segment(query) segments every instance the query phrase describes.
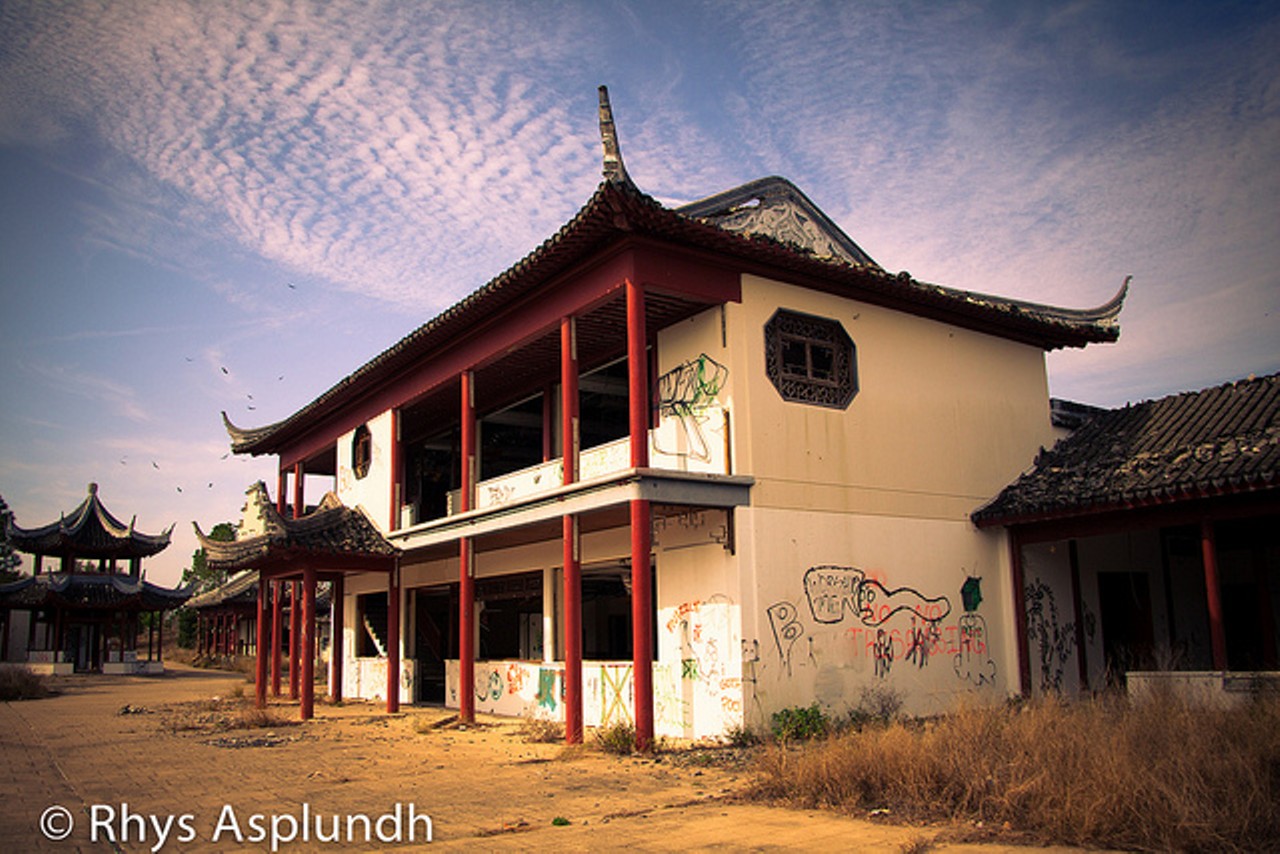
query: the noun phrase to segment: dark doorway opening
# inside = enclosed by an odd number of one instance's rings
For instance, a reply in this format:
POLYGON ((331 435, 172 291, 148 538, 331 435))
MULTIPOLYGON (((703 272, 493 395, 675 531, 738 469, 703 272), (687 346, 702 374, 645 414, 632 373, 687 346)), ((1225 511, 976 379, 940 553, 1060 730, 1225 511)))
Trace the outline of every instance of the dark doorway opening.
POLYGON ((1151 669, 1154 665, 1154 639, 1149 582, 1146 573, 1122 572, 1103 572, 1098 574, 1098 581, 1105 665, 1109 681, 1123 682, 1124 672, 1131 670, 1151 669))
POLYGON ((446 659, 457 657, 457 641, 458 597, 456 584, 438 587, 418 589, 415 598, 415 647, 418 675, 418 694, 416 701, 443 704, 446 698, 446 659))

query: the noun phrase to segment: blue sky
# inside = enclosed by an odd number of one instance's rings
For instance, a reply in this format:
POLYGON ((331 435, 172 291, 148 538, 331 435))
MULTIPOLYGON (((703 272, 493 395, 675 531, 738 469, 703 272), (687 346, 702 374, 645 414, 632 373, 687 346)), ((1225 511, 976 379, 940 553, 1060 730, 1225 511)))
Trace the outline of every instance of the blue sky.
POLYGON ((525 2, 514 3, 4 2, 0 12, 0 490, 24 526, 55 520, 96 480, 108 506, 150 533, 176 522, 174 546, 150 563, 149 577, 172 584, 196 547, 189 526, 237 519, 245 488, 261 477, 274 488, 274 461, 230 457, 219 411, 248 427, 282 418, 535 247, 580 208, 601 178, 595 86, 609 85, 626 165, 640 187, 668 204, 690 201, 771 173, 791 178, 883 267, 949 286, 1074 307, 1099 305, 1134 275, 1119 343, 1049 356, 1052 394, 1108 406, 1280 370, 1280 10, 1274 3, 1078 2, 1043 3, 525 2))

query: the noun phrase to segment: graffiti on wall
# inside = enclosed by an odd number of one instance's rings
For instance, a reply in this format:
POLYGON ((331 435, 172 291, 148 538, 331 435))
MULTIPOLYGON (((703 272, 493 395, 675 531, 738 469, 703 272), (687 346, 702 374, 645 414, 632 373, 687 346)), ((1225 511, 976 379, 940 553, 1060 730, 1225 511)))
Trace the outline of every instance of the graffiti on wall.
POLYGON ((1060 624, 1054 591, 1041 579, 1036 579, 1026 586, 1025 593, 1028 642, 1038 645, 1040 670, 1040 689, 1044 692, 1061 692, 1065 664, 1075 650, 1075 626, 1073 622, 1060 624))
POLYGON ((601 666, 602 705, 601 720, 603 727, 616 723, 631 723, 632 694, 632 665, 624 666, 601 666))
POLYGON ((848 612, 853 613, 865 626, 878 627, 899 612, 910 611, 923 621, 936 623, 946 618, 951 612, 951 602, 944 596, 929 598, 911 587, 901 587, 890 590, 878 581, 866 578, 862 569, 826 565, 809 568, 804 575, 805 593, 814 619, 821 623, 840 623, 848 612))
POLYGON ((985 684, 994 684, 996 673, 996 665, 988 652, 987 626, 984 618, 976 612, 982 600, 980 578, 969 576, 961 589, 962 604, 965 612, 958 621, 960 647, 954 658, 954 670, 958 677, 979 687, 985 684))
POLYGON ((952 600, 946 595, 932 596, 908 586, 892 588, 855 567, 831 565, 811 566, 802 576, 806 607, 781 599, 765 609, 781 670, 790 678, 796 668, 816 663, 814 634, 824 627, 844 624, 843 635, 851 643, 852 655, 868 659, 877 678, 888 678, 896 666, 922 669, 939 656, 952 655, 956 677, 980 686, 995 683, 996 665, 990 654, 985 619, 977 612, 982 599, 980 579, 969 575, 959 591, 965 611, 954 624, 946 622, 953 612, 952 600))
POLYGON ((794 644, 804 636, 804 627, 798 620, 799 612, 795 605, 787 601, 780 601, 768 607, 766 611, 781 661, 787 673, 791 676, 791 655, 794 644))
POLYGON ((685 456, 706 462, 712 459, 711 449, 703 430, 707 409, 715 403, 728 377, 728 369, 704 353, 660 376, 657 381, 657 404, 660 418, 675 418, 682 441, 678 441, 675 448, 663 448, 659 435, 655 432, 655 443, 660 453, 685 456))

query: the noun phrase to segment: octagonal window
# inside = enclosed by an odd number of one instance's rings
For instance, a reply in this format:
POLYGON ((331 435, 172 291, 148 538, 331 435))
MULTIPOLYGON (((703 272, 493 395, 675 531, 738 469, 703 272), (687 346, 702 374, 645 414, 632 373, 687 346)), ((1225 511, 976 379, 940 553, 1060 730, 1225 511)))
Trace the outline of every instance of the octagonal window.
POLYGON ((779 309, 765 325, 766 369, 771 382, 785 400, 839 409, 846 409, 858 391, 856 347, 838 320, 779 309))

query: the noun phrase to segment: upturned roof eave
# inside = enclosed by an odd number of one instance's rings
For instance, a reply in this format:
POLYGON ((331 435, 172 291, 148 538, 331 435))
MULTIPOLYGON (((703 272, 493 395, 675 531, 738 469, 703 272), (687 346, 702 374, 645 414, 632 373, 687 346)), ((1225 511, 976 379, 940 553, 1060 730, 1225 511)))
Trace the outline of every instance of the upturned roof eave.
POLYGON ((303 408, 277 423, 244 429, 223 418, 234 452, 255 455, 278 453, 327 413, 361 397, 369 384, 379 384, 418 359, 447 346, 452 339, 466 331, 476 314, 489 314, 499 306, 521 298, 560 273, 622 241, 642 235, 668 244, 722 254, 742 266, 823 281, 853 298, 861 298, 1049 350, 1115 341, 1119 332, 1114 319, 1123 303, 1127 285, 1110 301, 1097 309, 1080 312, 1009 300, 919 282, 904 274, 890 274, 872 265, 856 265, 811 257, 771 239, 733 233, 669 210, 627 181, 605 180, 574 217, 526 257, 344 378, 303 408))

